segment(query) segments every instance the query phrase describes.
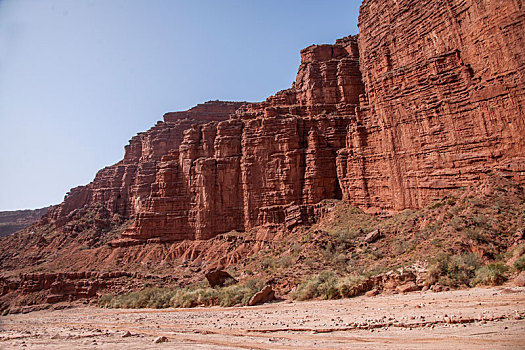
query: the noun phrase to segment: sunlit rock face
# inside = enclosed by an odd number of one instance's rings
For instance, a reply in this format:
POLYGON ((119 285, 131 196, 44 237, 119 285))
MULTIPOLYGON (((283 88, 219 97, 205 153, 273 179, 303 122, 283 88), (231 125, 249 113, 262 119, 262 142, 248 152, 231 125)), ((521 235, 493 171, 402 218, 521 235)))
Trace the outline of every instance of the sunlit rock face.
POLYGON ((45 220, 66 223, 72 211, 101 202, 106 210, 134 222, 122 234, 122 242, 156 240, 204 240, 232 230, 245 231, 255 227, 282 227, 284 223, 297 222, 311 213, 315 204, 324 199, 342 199, 370 211, 384 213, 410 208, 419 208, 459 187, 473 185, 489 173, 496 172, 525 184, 525 76, 524 7, 520 0, 428 0, 365 0, 361 8, 359 24, 360 35, 343 38, 332 45, 313 45, 301 51, 302 59, 296 79, 291 88, 280 92, 259 103, 209 102, 185 112, 168 113, 156 126, 132 139, 121 162, 101 170, 89 185, 73 189, 59 207, 51 211, 45 220))
POLYGON ((365 91, 357 116, 357 123, 349 129, 346 147, 338 153, 338 175, 344 199, 362 207, 397 210, 421 207, 455 188, 472 185, 489 172, 498 172, 523 184, 525 180, 525 8, 521 0, 457 0, 437 1, 399 0, 395 1, 365 0, 360 11, 359 26, 361 34, 359 38, 360 64, 365 91))

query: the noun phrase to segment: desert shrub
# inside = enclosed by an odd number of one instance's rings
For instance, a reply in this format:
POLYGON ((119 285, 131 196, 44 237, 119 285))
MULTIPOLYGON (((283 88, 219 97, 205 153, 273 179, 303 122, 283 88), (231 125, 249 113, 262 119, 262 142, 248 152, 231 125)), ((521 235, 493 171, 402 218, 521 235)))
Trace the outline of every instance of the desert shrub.
POLYGON ((307 300, 315 298, 330 299, 348 298, 358 296, 362 291, 359 285, 364 281, 364 277, 355 275, 344 277, 338 277, 331 271, 325 271, 305 281, 299 285, 297 291, 291 295, 293 298, 299 300, 307 300))
POLYGON ((201 305, 208 306, 220 305, 221 306, 246 305, 252 296, 264 286, 261 280, 250 280, 243 284, 238 284, 217 288, 195 286, 183 288, 146 288, 140 291, 133 292, 119 295, 103 295, 99 301, 99 306, 109 308, 144 308, 193 307, 201 305))
POLYGON ((466 197, 466 201, 472 206, 479 208, 484 208, 487 206, 485 202, 480 198, 471 196, 467 196, 469 197, 466 197))
POLYGON ((393 243, 392 252, 394 256, 398 256, 405 253, 407 249, 407 242, 403 240, 399 239, 395 239, 393 243))
POLYGON ((266 270, 271 268, 275 267, 276 263, 275 258, 271 256, 268 256, 264 258, 261 263, 263 268, 266 270))
POLYGON ((436 209, 444 206, 446 204, 441 201, 436 201, 432 203, 429 207, 431 209, 436 209))
POLYGON ((442 247, 443 245, 443 243, 441 239, 437 238, 431 241, 431 244, 437 247, 442 247))
POLYGON ((489 222, 489 217, 486 215, 482 214, 478 214, 478 215, 473 216, 472 220, 476 226, 486 226, 489 222))
POLYGON ((456 198, 453 196, 449 196, 447 200, 446 199, 446 204, 450 206, 454 206, 456 203, 456 198))
POLYGON ((510 260, 511 259, 515 259, 515 261, 513 265, 514 269, 518 271, 524 271, 525 269, 525 244, 521 244, 517 246, 513 249, 513 250, 507 253, 506 259, 510 260))
POLYGON ((486 243, 488 239, 486 235, 484 233, 482 228, 478 227, 467 227, 464 232, 465 232, 466 237, 477 243, 486 243))
POLYGON ((167 288, 156 288, 151 287, 138 291, 115 296, 109 295, 105 295, 100 299, 99 303, 106 307, 117 308, 144 308, 148 307, 153 308, 157 308, 166 307, 174 291, 167 288))
POLYGON ((441 254, 431 261, 427 270, 426 283, 428 285, 432 285, 438 282, 443 285, 454 287, 461 285, 465 285, 470 286, 472 278, 475 276, 476 270, 482 265, 477 255, 470 253, 452 256, 451 255, 441 254))
POLYGON ((514 268, 519 271, 524 271, 525 269, 525 256, 522 256, 522 257, 515 261, 514 264, 514 268))
POLYGON ((465 223, 464 219, 460 216, 453 213, 450 213, 454 216, 449 220, 449 226, 450 226, 456 230, 458 230, 458 231, 463 229, 465 225, 465 223))
POLYGON ((332 238, 335 250, 341 251, 346 249, 354 244, 356 239, 360 236, 365 235, 375 230, 380 222, 380 221, 377 217, 365 213, 360 209, 353 207, 342 205, 335 207, 334 220, 331 224, 327 225, 323 228, 332 238))
POLYGON ((293 244, 291 250, 292 248, 292 255, 295 256, 296 256, 301 253, 302 249, 302 245, 300 244, 293 244))
POLYGON ((351 246, 360 235, 365 231, 360 228, 339 228, 329 232, 332 236, 334 241, 334 245, 341 250, 346 249, 351 246))
POLYGON ((301 283, 298 287, 296 292, 291 296, 295 299, 300 300, 307 300, 320 297, 324 299, 332 299, 329 297, 337 295, 336 282, 337 279, 333 271, 324 271, 319 274, 301 283))
POLYGON ((500 262, 492 263, 488 265, 482 267, 476 271, 475 277, 473 281, 473 285, 499 285, 503 283, 507 280, 506 274, 508 270, 507 266, 500 262))
POLYGON ((344 298, 348 298, 358 296, 363 291, 358 287, 364 280, 364 276, 351 276, 349 277, 342 278, 337 281, 336 287, 338 292, 338 297, 344 298))

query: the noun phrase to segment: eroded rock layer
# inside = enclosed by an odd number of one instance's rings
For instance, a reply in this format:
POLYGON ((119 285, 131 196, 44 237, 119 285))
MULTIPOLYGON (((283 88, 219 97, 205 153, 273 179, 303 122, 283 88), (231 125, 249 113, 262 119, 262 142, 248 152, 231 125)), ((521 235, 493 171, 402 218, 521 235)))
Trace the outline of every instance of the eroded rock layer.
POLYGON ((161 158, 173 150, 177 150, 182 141, 184 131, 193 125, 205 123, 212 121, 225 120, 238 108, 245 103, 239 102, 228 102, 210 101, 184 112, 168 113, 164 116, 165 122, 160 121, 152 128, 133 137, 125 148, 124 159, 118 163, 100 170, 93 181, 89 185, 73 188, 66 196, 64 202, 49 212, 46 219, 65 224, 71 216, 72 212, 87 206, 92 206, 101 204, 111 213, 121 216, 125 219, 129 218, 139 211, 146 200, 151 196, 151 186, 155 180, 161 158))
POLYGON ((409 208, 420 208, 455 188, 473 185, 490 172, 496 172, 521 184, 525 184, 525 101, 524 6, 521 0, 462 0, 396 1, 364 0, 360 15, 360 36, 340 39, 333 45, 313 45, 301 51, 302 60, 293 86, 259 103, 208 102, 185 112, 168 113, 154 128, 131 139, 123 161, 100 171, 92 183, 72 190, 61 205, 50 212, 45 220, 63 225, 82 208, 97 204, 112 223, 132 219, 132 224, 110 245, 123 247, 137 243, 208 239, 229 231, 247 231, 256 227, 292 227, 306 222, 322 199, 341 199, 374 212, 384 213, 409 208))
POLYGON ((0 237, 7 236, 17 231, 27 227, 36 222, 51 208, 47 207, 45 208, 30 210, 6 211, 0 212, 0 237))
POLYGON ((361 8, 359 45, 361 69, 366 92, 361 101, 356 124, 349 128, 346 148, 338 153, 338 173, 344 199, 362 207, 374 207, 380 210, 417 208, 455 188, 472 185, 489 172, 501 173, 523 184, 525 179, 525 6, 521 0, 433 0, 429 1, 407 0, 394 1, 365 0, 361 8))
POLYGON ((196 124, 184 132, 184 138, 178 150, 173 150, 162 158, 150 196, 137 214, 135 223, 124 232, 123 240, 111 242, 115 245, 126 245, 131 240, 150 240, 158 238, 165 240, 204 240, 232 230, 245 231, 258 226, 278 226, 285 222, 288 207, 300 205, 303 210, 325 198, 341 198, 342 193, 337 180, 336 152, 345 145, 347 126, 354 122, 358 97, 363 91, 355 37, 348 37, 333 45, 310 46, 302 51, 302 61, 296 81, 291 89, 283 91, 261 103, 247 104, 237 110, 229 120, 204 124, 196 124))

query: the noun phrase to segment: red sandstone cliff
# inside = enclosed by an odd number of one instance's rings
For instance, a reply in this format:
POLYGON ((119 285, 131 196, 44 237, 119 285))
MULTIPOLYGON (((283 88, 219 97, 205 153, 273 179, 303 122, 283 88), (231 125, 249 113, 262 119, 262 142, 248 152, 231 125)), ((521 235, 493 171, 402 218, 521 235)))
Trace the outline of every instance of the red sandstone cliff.
MULTIPOLYGON (((193 126, 185 131, 183 140, 178 150, 173 150, 162 158, 150 196, 136 216, 136 221, 122 236, 127 239, 200 240, 207 239, 232 230, 245 231, 258 226, 280 226, 285 222, 287 209, 293 206, 309 206, 328 198, 342 198, 336 171, 336 154, 345 144, 347 127, 355 121, 355 112, 359 94, 363 93, 356 37, 348 37, 333 45, 312 46, 301 51, 302 59, 296 81, 291 89, 282 91, 263 102, 242 106, 229 120, 193 126)), ((113 242, 113 244, 127 244, 129 240, 113 242)))
MULTIPOLYGON (((205 267, 236 264, 288 234, 295 226, 308 223, 328 209, 318 202, 324 199, 341 199, 372 212, 387 213, 409 208, 419 208, 457 188, 474 186, 493 173, 525 185, 525 7, 522 0, 364 0, 359 16, 360 37, 346 37, 331 45, 313 45, 301 51, 302 60, 293 86, 259 103, 209 102, 184 112, 167 113, 153 128, 134 137, 126 147, 124 160, 99 172, 90 184, 70 190, 63 203, 49 211, 38 223, 1 240, 0 309, 18 297, 25 304, 24 293, 36 293, 47 302, 94 296, 101 291, 143 288, 142 280, 171 283, 200 278, 194 273, 205 267), (159 270, 165 277, 148 274, 159 270)), ((454 246, 480 253, 485 248, 457 235, 454 246)), ((415 223, 411 234, 425 229, 425 223, 415 223)), ((503 227, 523 227, 522 218, 503 227)), ((329 241, 319 241, 315 249, 323 249, 329 241)), ((523 202, 504 191, 516 204, 523 202)), ((505 221, 497 211, 496 220, 505 221)), ((399 232, 390 232, 391 241, 399 232)))
POLYGON ((8 211, 0 212, 0 237, 7 236, 17 231, 27 227, 36 222, 51 208, 47 207, 45 208, 30 210, 26 210, 8 211))
POLYGON ((151 186, 155 179, 158 168, 158 164, 163 156, 173 150, 177 150, 182 141, 184 131, 195 124, 201 124, 213 121, 225 120, 241 106, 245 104, 241 102, 227 102, 211 101, 195 107, 185 112, 167 113, 164 117, 164 122, 160 121, 152 128, 133 137, 125 148, 125 154, 124 159, 116 164, 100 170, 93 181, 89 185, 73 188, 66 196, 63 203, 49 212, 46 219, 63 224, 67 222, 70 214, 74 211, 82 208, 101 204, 110 213, 126 219, 138 212, 151 193, 151 186))
POLYGON ((489 172, 500 173, 521 183, 525 183, 525 6, 521 0, 496 0, 492 1, 470 0, 405 0, 395 1, 365 0, 361 6, 359 22, 360 34, 359 38, 360 64, 366 92, 362 99, 356 124, 350 127, 346 147, 338 153, 338 175, 344 199, 362 207, 373 207, 383 210, 421 207, 455 188, 472 185, 489 172))
POLYGON ((259 226, 278 227, 307 222, 315 204, 324 199, 341 198, 360 207, 379 212, 421 207, 455 188, 474 184, 489 172, 496 172, 525 184, 525 118, 524 5, 518 0, 479 1, 475 0, 405 0, 391 1, 365 0, 361 8, 359 37, 346 37, 331 45, 313 45, 301 51, 302 59, 294 86, 258 103, 210 102, 187 111, 166 114, 163 122, 131 139, 122 162, 101 170, 90 185, 72 189, 62 204, 48 214, 40 223, 61 226, 65 232, 85 232, 87 227, 71 223, 84 215, 87 208, 96 208, 95 225, 113 227, 131 219, 132 223, 111 245, 115 247, 144 242, 204 240, 232 230, 246 231, 259 226))

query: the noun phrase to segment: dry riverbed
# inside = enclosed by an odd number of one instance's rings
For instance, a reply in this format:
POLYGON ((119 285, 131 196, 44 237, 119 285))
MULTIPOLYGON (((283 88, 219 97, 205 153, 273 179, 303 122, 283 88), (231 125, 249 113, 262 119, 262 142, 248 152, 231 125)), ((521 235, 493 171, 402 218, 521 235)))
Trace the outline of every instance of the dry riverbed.
POLYGON ((102 309, 94 307, 80 307, 61 310, 48 310, 0 317, 0 349, 28 348, 49 349, 115 349, 119 348, 134 349, 164 348, 169 349, 323 349, 348 348, 371 349, 525 349, 525 288, 503 288, 476 289, 438 293, 429 292, 358 298, 330 301, 296 302, 278 302, 255 307, 142 310, 102 309), (166 342, 154 343, 158 337, 165 337, 166 342))

